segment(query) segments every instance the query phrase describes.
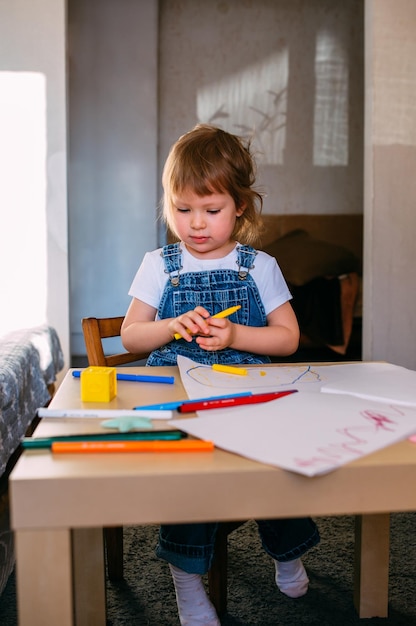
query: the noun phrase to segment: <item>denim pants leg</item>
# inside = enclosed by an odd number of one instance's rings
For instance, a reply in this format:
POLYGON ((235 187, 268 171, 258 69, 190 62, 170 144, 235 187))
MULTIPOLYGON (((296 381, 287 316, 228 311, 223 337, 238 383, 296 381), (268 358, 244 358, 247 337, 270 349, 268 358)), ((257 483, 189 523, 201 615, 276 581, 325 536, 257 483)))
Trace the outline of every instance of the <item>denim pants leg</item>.
MULTIPOLYGON (((213 556, 215 539, 218 523, 200 523, 196 524, 164 525, 160 526, 159 541, 156 551, 157 556, 189 573, 205 574, 210 568, 213 556)), ((308 550, 319 543, 320 539, 316 524, 309 518, 256 520, 262 545, 265 551, 274 559, 280 561, 289 561, 300 557, 308 550)))
POLYGON ((159 541, 156 550, 156 555, 173 565, 189 573, 204 574, 209 570, 213 556, 215 539, 218 523, 190 523, 192 524, 168 525, 161 525, 159 533, 159 541))
POLYGON ((311 548, 318 544, 320 540, 319 532, 317 526, 311 518, 296 518, 294 519, 284 519, 256 520, 260 537, 264 550, 274 559, 281 562, 290 561, 300 557, 311 548))

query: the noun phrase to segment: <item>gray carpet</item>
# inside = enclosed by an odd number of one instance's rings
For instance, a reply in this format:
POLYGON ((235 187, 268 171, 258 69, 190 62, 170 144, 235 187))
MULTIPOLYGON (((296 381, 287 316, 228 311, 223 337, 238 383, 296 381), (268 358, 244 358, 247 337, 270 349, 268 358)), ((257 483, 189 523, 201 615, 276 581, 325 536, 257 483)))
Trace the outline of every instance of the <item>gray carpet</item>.
MULTIPOLYGON (((322 518, 318 521, 322 539, 320 545, 311 550, 303 559, 310 578, 310 589, 305 597, 295 600, 283 596, 274 585, 273 566, 269 557, 262 551, 254 522, 249 522, 231 535, 229 546, 229 581, 228 613, 221 619, 222 626, 356 626, 360 625, 407 626, 416 624, 416 513, 393 514, 391 529, 390 596, 388 619, 359 620, 353 607, 352 585, 354 547, 354 517, 322 518)), ((153 556, 157 533, 157 526, 145 527, 129 527, 125 529, 125 581, 115 585, 108 583, 108 626, 179 626, 173 588, 167 565, 153 556)), ((13 573, 0 599, 0 626, 17 626, 14 573, 13 573)))

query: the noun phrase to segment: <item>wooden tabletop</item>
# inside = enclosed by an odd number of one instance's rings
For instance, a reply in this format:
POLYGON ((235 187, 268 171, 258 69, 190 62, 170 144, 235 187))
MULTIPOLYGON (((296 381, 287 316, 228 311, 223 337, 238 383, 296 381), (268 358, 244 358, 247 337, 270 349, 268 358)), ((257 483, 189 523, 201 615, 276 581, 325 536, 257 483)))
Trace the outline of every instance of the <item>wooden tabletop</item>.
MULTIPOLYGON (((416 478, 416 445, 407 440, 357 460, 327 474, 311 478, 257 462, 217 449, 213 452, 173 453, 128 453, 68 455, 55 456, 48 450, 27 450, 19 461, 11 477, 13 493, 18 495, 12 513, 13 528, 33 528, 51 526, 71 527, 126 524, 243 519, 279 516, 312 516, 416 510, 416 493, 409 487, 416 478), (108 493, 113 499, 109 507, 108 493), (56 506, 49 506, 52 498, 56 506)), ((175 376, 175 385, 118 381, 117 396, 105 408, 123 409, 138 405, 186 398, 177 367, 154 367, 151 374, 175 376)), ((102 431, 101 419, 48 419, 42 421, 35 433, 36 437, 102 431)), ((52 401, 51 408, 103 408, 103 404, 80 402, 80 380, 74 378, 70 369, 52 401)), ((149 373, 148 368, 119 368, 130 373, 149 373)), ((157 428, 168 428, 168 422, 157 420, 157 428)))

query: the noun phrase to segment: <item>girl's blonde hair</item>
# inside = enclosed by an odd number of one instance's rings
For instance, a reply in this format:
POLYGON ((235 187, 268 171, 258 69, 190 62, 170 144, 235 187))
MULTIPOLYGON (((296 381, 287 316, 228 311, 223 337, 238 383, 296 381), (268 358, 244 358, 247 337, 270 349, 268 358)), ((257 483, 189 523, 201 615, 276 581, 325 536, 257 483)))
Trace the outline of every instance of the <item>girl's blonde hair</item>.
POLYGON ((263 202, 262 194, 253 188, 255 181, 255 163, 250 151, 250 142, 244 143, 242 139, 223 130, 209 125, 199 124, 179 138, 171 148, 163 170, 162 181, 164 191, 163 204, 163 217, 172 232, 176 235, 173 217, 173 196, 189 190, 201 197, 215 193, 228 193, 233 199, 237 208, 245 206, 242 216, 236 218, 236 223, 232 237, 244 244, 252 244, 260 237, 262 225, 261 214, 263 202))

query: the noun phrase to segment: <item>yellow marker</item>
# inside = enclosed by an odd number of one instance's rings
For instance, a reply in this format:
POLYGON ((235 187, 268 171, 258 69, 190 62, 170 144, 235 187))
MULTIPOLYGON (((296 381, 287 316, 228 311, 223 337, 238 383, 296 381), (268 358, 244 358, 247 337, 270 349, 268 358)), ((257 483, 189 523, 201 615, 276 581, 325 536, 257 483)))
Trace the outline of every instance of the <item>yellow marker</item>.
POLYGON ((230 307, 212 316, 214 318, 224 318, 229 316, 241 308, 241 305, 235 305, 237 306, 230 307))
POLYGON ((213 364, 212 367, 213 370, 221 372, 226 373, 237 375, 246 376, 247 374, 247 369, 243 368, 229 366, 227 365, 213 364))
MULTIPOLYGON (((241 305, 235 305, 237 306, 230 307, 212 316, 214 318, 224 318, 229 316, 241 308, 241 305)), ((175 339, 179 339, 182 337, 179 333, 175 333, 174 336, 175 339)))

